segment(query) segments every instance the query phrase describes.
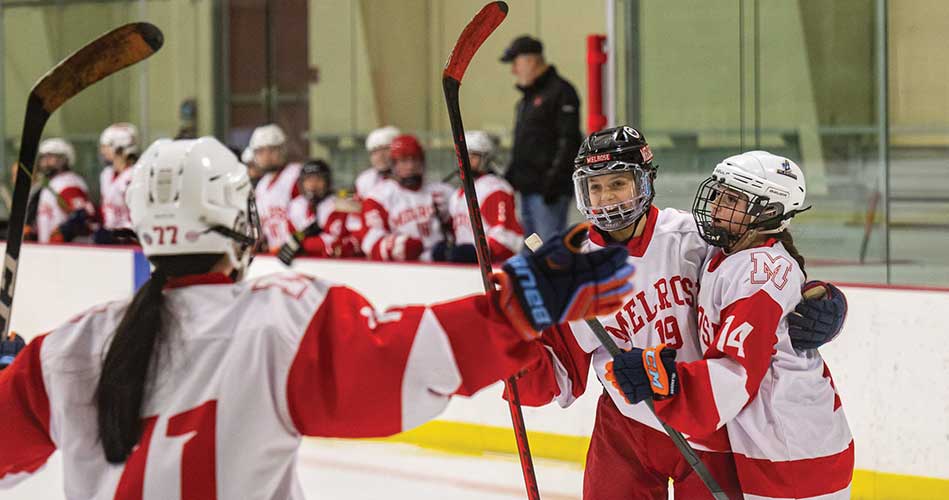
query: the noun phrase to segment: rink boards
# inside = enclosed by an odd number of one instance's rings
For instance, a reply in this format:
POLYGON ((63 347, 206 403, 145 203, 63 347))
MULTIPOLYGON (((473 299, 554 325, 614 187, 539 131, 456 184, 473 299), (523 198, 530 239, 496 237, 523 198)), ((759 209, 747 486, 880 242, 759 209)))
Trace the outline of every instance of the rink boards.
MULTIPOLYGON (((822 349, 839 390, 855 438, 857 467, 853 489, 855 498, 949 498, 949 445, 946 434, 949 429, 949 385, 945 384, 949 362, 949 329, 945 316, 949 311, 949 290, 890 287, 853 284, 843 287, 849 299, 850 313, 842 337, 822 349)), ((147 276, 147 263, 135 249, 74 246, 25 246, 21 257, 12 326, 27 338, 48 330, 97 303, 127 297, 147 276)), ((482 284, 476 267, 444 265, 392 264, 298 258, 294 269, 354 287, 380 307, 396 304, 430 302, 481 291, 482 284)), ((467 453, 514 452, 507 405, 500 399, 501 387, 496 384, 470 399, 456 398, 439 420, 392 439, 467 453)), ((567 410, 554 405, 523 409, 531 433, 533 455, 582 463, 594 419, 599 383, 591 379, 588 392, 567 410)), ((251 267, 252 276, 282 271, 284 267, 272 257, 259 257, 251 267)))

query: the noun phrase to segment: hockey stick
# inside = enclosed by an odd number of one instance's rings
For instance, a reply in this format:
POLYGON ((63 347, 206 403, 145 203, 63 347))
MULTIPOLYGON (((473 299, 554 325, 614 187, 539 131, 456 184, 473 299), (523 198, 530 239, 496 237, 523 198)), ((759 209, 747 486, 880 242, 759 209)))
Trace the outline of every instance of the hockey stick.
MULTIPOLYGON (((459 89, 464 73, 477 50, 504 19, 508 10, 506 3, 498 0, 483 7, 460 35, 445 66, 442 81, 461 179, 474 238, 475 246, 485 293, 492 298, 496 290, 489 279, 492 271, 486 238, 470 166, 459 102, 459 89)), ((540 497, 530 451, 526 429, 521 411, 515 378, 511 377, 506 382, 509 408, 527 493, 530 500, 539 500, 540 497)))
POLYGON ((868 246, 875 220, 875 213, 881 197, 880 191, 874 191, 870 198, 868 209, 865 215, 863 240, 862 239, 859 257, 859 261, 862 265, 865 262, 868 246))
POLYGON ((163 33, 156 27, 147 23, 132 23, 113 30, 86 45, 54 67, 36 83, 29 94, 21 139, 17 168, 20 175, 16 175, 11 206, 0 295, 0 335, 5 336, 9 328, 28 197, 32 180, 33 166, 42 132, 50 115, 69 99, 96 82, 155 53, 163 45, 163 33))
MULTIPOLYGON (((728 500, 727 496, 704 464, 682 434, 663 421, 656 415, 652 399, 643 400, 652 413, 661 424, 676 446, 693 470, 697 474, 716 500, 728 500)), ((619 356, 622 352, 597 318, 585 320, 602 346, 608 351, 612 358, 619 356)), ((543 244, 541 239, 535 232, 525 240, 525 245, 532 251, 537 250, 543 244)))

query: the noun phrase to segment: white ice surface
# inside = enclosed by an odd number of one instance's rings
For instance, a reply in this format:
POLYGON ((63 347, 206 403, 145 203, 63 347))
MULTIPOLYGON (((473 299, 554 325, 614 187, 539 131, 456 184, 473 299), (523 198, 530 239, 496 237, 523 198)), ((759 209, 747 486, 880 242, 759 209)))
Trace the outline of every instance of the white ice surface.
MULTIPOLYGON (((402 499, 425 500, 520 500, 526 498, 520 467, 516 457, 504 455, 476 456, 458 455, 429 450, 406 444, 358 441, 306 439, 301 447, 298 466, 301 484, 308 500, 390 500, 402 499)), ((547 460, 534 460, 542 497, 546 500, 577 500, 581 497, 582 471, 579 465, 547 460)), ((64 498, 62 490, 62 467, 60 454, 56 453, 42 470, 10 490, 0 490, 0 500, 58 500, 64 498)))

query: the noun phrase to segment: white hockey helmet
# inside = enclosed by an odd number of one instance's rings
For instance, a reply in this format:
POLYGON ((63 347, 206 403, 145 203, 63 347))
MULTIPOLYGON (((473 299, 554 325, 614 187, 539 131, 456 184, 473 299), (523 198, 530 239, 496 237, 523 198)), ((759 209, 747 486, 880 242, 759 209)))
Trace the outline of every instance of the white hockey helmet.
POLYGON ((485 157, 490 157, 495 152, 495 144, 488 133, 480 130, 465 131, 465 141, 469 153, 473 153, 480 154, 485 157))
POLYGON ((700 185, 693 206, 693 214, 702 237, 709 243, 716 246, 728 247, 735 243, 749 230, 755 229, 762 234, 772 234, 780 232, 787 228, 793 216, 811 207, 805 207, 806 187, 803 171, 792 160, 764 151, 751 151, 726 158, 715 167, 711 176, 700 185), (746 212, 750 221, 740 234, 733 234, 720 227, 716 227, 712 212, 713 207, 717 207, 719 196, 726 190, 738 192, 748 199, 746 212))
POLYGON ((248 147, 252 152, 264 147, 276 147, 285 146, 287 139, 285 133, 277 124, 268 124, 256 128, 252 133, 248 147))
POLYGON ((367 137, 365 145, 367 151, 371 152, 379 148, 389 147, 393 139, 401 134, 401 130, 396 127, 392 126, 384 126, 370 132, 367 137))
POLYGON ((246 169, 230 150, 212 136, 195 139, 170 141, 166 139, 157 141, 148 148, 134 168, 131 182, 126 193, 126 202, 129 208, 132 225, 146 256, 155 256, 220 253, 226 255, 239 277, 249 265, 260 234, 260 228, 253 196, 253 191, 246 169))
POLYGON ((64 157, 66 160, 68 168, 75 165, 76 157, 75 149, 71 143, 61 138, 50 138, 41 142, 38 149, 37 157, 45 155, 58 155, 64 157))
POLYGON ((106 146, 112 148, 113 151, 120 150, 126 154, 134 154, 139 152, 139 133, 137 127, 130 123, 124 122, 120 122, 111 125, 104 130, 100 136, 100 146, 106 146))

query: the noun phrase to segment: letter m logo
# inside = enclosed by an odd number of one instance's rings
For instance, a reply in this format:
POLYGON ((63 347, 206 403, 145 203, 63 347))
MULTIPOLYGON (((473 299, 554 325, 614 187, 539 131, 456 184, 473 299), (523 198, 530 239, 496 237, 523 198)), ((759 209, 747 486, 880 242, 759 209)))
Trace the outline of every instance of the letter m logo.
POLYGON ((778 290, 783 290, 788 281, 788 275, 793 266, 789 260, 785 257, 780 255, 772 255, 766 252, 751 252, 751 259, 753 263, 753 269, 751 275, 751 283, 757 285, 764 285, 770 280, 778 290))

